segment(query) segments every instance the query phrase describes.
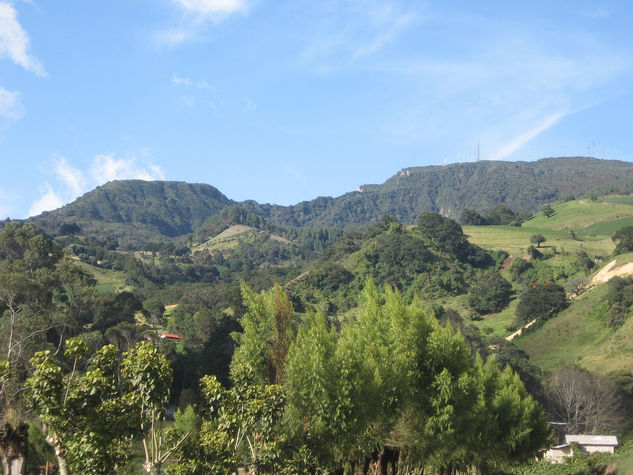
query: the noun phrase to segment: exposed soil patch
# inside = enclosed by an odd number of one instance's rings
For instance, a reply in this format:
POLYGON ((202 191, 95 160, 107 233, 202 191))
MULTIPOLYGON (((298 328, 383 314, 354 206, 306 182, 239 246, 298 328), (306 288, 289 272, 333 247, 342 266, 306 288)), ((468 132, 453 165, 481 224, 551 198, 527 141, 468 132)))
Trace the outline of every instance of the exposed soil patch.
POLYGON ((633 262, 624 264, 620 266, 616 267, 616 260, 614 259, 602 268, 593 278, 591 283, 594 285, 605 283, 614 277, 623 277, 633 275, 633 262))

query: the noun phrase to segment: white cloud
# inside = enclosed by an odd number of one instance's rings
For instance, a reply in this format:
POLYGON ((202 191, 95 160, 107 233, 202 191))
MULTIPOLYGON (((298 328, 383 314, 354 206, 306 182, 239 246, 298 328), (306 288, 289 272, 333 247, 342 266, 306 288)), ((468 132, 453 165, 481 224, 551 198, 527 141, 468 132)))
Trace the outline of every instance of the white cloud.
POLYGON ((157 47, 175 47, 181 45, 182 43, 201 40, 204 36, 204 28, 208 19, 216 24, 232 15, 239 13, 246 14, 249 9, 249 3, 245 0, 172 0, 172 2, 183 10, 185 14, 180 20, 177 26, 158 30, 151 36, 151 40, 157 47))
MULTIPOLYGON (((400 143, 424 145, 434 141, 442 141, 450 160, 473 160, 477 141, 481 143, 482 159, 529 158, 532 150, 526 144, 536 142, 536 137, 589 106, 600 104, 618 94, 617 80, 633 74, 633 58, 626 52, 603 47, 597 42, 590 48, 577 49, 575 44, 545 48, 528 33, 504 31, 506 41, 501 45, 484 40, 467 47, 469 54, 460 59, 443 59, 440 55, 394 60, 384 60, 371 66, 371 70, 392 78, 409 91, 410 103, 403 105, 383 127, 400 143)), ((490 24, 476 24, 479 29, 494 29, 490 24)))
POLYGON ((58 177, 66 188, 75 196, 77 196, 85 190, 86 184, 86 179, 83 173, 78 169, 69 164, 65 157, 60 156, 55 159, 55 171, 58 177))
POLYGON ((547 117, 534 127, 522 132, 508 142, 501 145, 501 148, 498 152, 498 158, 503 160, 522 148, 533 139, 539 135, 557 124, 561 119, 567 115, 567 112, 562 111, 553 114, 547 117))
POLYGON ((246 97, 243 97, 242 100, 243 105, 246 110, 254 110, 257 108, 257 104, 253 102, 250 98, 246 97))
POLYGON ((368 56, 381 50, 385 45, 391 41, 414 19, 414 15, 410 14, 396 17, 391 25, 384 32, 379 34, 374 38, 365 44, 360 44, 357 48, 352 58, 352 61, 365 56, 368 56))
POLYGON ((53 210, 59 208, 63 206, 64 202, 53 189, 50 184, 47 183, 45 186, 45 194, 34 202, 30 208, 28 214, 30 216, 35 216, 40 214, 45 211, 53 210))
MULTIPOLYGON (((52 185, 48 181, 41 190, 42 196, 33 203, 29 211, 29 217, 58 208, 75 199, 87 191, 97 186, 113 180, 133 179, 150 180, 164 180, 164 173, 162 168, 143 158, 143 165, 138 165, 136 157, 124 158, 116 158, 114 154, 100 154, 93 157, 89 172, 85 173, 70 164, 66 158, 60 155, 52 156, 53 165, 49 167, 56 179, 52 185)), ((147 149, 141 149, 140 153, 142 157, 148 154, 147 149)))
POLYGON ((5 89, 0 86, 0 116, 8 120, 17 120, 23 117, 25 113, 23 105, 20 100, 20 94, 17 92, 12 92, 5 89))
POLYGON ((172 78, 172 82, 176 85, 187 87, 192 87, 200 89, 210 89, 215 90, 215 87, 211 84, 204 80, 199 80, 195 81, 190 79, 186 77, 182 77, 174 74, 172 78))
POLYGON ((46 71, 38 60, 30 55, 28 51, 29 45, 29 40, 28 36, 19 23, 17 17, 17 13, 15 9, 12 5, 5 3, 0 3, 0 56, 4 56, 9 58, 14 62, 27 70, 35 73, 41 76, 46 76, 46 71))
POLYGON ((197 35, 194 28, 189 29, 179 28, 170 28, 172 29, 159 30, 153 34, 153 41, 156 45, 161 46, 174 47, 191 40, 197 35))
POLYGON ((94 157, 91 172, 92 178, 95 183, 100 184, 110 181, 117 180, 131 179, 152 180, 160 180, 164 179, 164 174, 162 169, 158 166, 154 165, 150 165, 145 168, 137 166, 135 157, 127 159, 119 159, 115 158, 114 154, 101 154, 94 157))
POLYGON ((177 4, 187 11, 191 13, 199 15, 203 17, 211 17, 217 20, 219 20, 236 13, 246 13, 248 10, 248 4, 243 0, 172 0, 177 4))
POLYGON ((172 82, 177 85, 182 85, 188 87, 189 87, 193 86, 193 82, 190 79, 181 77, 174 75, 172 78, 172 82))
POLYGON ((417 15, 410 11, 404 11, 399 2, 393 1, 363 0, 350 0, 342 4, 338 2, 318 2, 311 4, 309 8, 315 9, 310 15, 319 18, 316 29, 309 33, 310 37, 301 54, 303 61, 316 65, 318 70, 328 72, 335 68, 348 66, 358 60, 378 53, 399 36, 415 19, 417 15))

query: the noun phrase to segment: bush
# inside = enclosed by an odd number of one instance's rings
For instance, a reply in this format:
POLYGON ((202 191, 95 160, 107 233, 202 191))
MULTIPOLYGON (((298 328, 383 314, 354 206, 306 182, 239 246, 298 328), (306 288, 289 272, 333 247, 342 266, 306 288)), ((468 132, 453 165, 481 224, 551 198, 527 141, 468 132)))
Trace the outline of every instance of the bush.
POLYGON ((546 320, 567 306, 567 301, 564 288, 552 282, 548 282, 544 284, 533 284, 526 289, 521 296, 516 311, 516 323, 520 326, 524 325, 534 319, 539 319, 546 320))
POLYGON ((620 229, 613 234, 612 240, 616 245, 614 252, 615 255, 633 251, 633 226, 629 226, 625 226, 620 229))
POLYGON ((480 314, 497 313, 507 306, 512 295, 512 286, 507 280, 503 278, 497 270, 489 272, 471 288, 471 292, 468 299, 469 305, 480 314))

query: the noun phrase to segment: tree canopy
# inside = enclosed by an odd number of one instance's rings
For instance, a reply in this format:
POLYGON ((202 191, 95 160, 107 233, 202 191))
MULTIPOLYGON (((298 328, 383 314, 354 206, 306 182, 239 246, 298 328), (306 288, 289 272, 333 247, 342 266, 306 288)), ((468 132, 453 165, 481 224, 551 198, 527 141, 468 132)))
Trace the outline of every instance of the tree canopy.
POLYGON ((480 314, 488 314, 500 311, 507 306, 512 295, 512 285, 505 279, 501 275, 498 271, 494 270, 488 272, 471 287, 468 302, 471 307, 480 314))
POLYGON ((612 235, 612 240, 616 245, 614 252, 615 255, 633 251, 633 226, 628 225, 621 228, 612 235))

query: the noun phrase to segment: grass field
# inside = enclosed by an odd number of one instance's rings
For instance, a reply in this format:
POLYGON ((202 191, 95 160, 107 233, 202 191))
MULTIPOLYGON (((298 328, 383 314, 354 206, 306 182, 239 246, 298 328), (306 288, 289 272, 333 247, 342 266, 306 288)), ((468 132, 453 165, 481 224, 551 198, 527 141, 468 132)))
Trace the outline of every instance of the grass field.
POLYGON ((525 255, 530 244, 530 237, 535 234, 541 234, 548 240, 540 246, 546 251, 551 250, 574 252, 582 249, 592 256, 599 255, 603 256, 611 254, 615 246, 608 235, 596 236, 576 235, 576 239, 572 239, 567 231, 536 227, 531 221, 523 226, 464 226, 464 233, 469 236, 469 241, 486 249, 503 250, 514 256, 525 255))
POLYGON ((133 288, 125 283, 125 273, 115 270, 105 269, 79 261, 75 261, 78 266, 92 274, 96 281, 95 289, 98 293, 105 294, 109 294, 117 292, 129 291, 133 288))
POLYGON ((595 223, 605 222, 609 222, 619 218, 629 217, 633 217, 633 203, 628 202, 630 197, 609 197, 595 201, 588 199, 578 200, 561 203, 554 206, 555 214, 549 218, 538 212, 533 218, 525 223, 527 226, 545 229, 558 230, 565 230, 570 229, 581 230, 595 223))
POLYGON ((248 239, 249 237, 253 237, 259 232, 257 229, 244 225, 234 225, 217 235, 204 242, 197 245, 192 248, 192 252, 203 250, 225 250, 234 248, 239 244, 239 240, 248 239))
MULTIPOLYGON (((540 327, 515 340, 516 344, 530 355, 532 362, 546 370, 565 365, 578 365, 587 369, 603 373, 623 369, 633 368, 633 319, 629 319, 622 327, 615 329, 609 327, 606 318, 609 308, 605 298, 608 290, 607 285, 598 285, 573 301, 569 307, 540 327)), ((618 258, 618 263, 632 262, 633 255, 627 254, 618 258)))
MULTIPOLYGON (((509 226, 465 226, 464 231, 473 243, 492 250, 504 250, 515 258, 525 256, 532 234, 543 234, 548 240, 541 245, 544 253, 556 253, 544 265, 562 269, 572 265, 577 250, 585 250, 591 257, 600 256, 606 258, 603 264, 607 264, 615 246, 610 236, 624 225, 633 225, 633 196, 611 196, 595 200, 578 200, 554 205, 555 214, 549 218, 540 213, 519 227, 509 226), (571 238, 569 229, 574 230, 576 239, 571 238)), ((605 298, 607 290, 606 285, 599 285, 582 295, 557 316, 514 340, 517 345, 529 354, 533 363, 546 370, 565 365, 578 365, 593 371, 606 372, 633 367, 633 318, 617 330, 608 327, 606 320, 608 308, 605 298)), ((473 322, 484 335, 506 337, 510 332, 506 329, 513 324, 517 302, 516 298, 508 307, 498 314, 486 316, 481 320, 473 322)), ((618 256, 617 265, 633 261, 633 254, 618 256)), ((465 300, 455 309, 466 315, 465 300)))

